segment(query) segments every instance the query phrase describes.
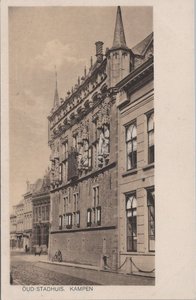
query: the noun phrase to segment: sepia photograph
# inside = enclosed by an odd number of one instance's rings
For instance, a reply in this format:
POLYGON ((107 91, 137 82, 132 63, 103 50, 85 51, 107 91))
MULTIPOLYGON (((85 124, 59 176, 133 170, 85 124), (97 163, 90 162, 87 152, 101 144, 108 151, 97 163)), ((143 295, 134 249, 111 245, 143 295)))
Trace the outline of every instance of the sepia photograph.
POLYGON ((85 0, 3 0, 0 5, 1 13, 1 272, 1 299, 29 300, 122 299, 138 300, 165 299, 195 299, 196 257, 195 146, 195 108, 194 19, 195 13, 194 0, 105 0, 101 2, 85 0))
POLYGON ((86 286, 103 285, 155 285, 155 237, 155 183, 154 179, 155 161, 154 87, 153 6, 95 6, 15 7, 8 8, 9 40, 9 114, 10 208, 10 285, 82 285, 86 286))

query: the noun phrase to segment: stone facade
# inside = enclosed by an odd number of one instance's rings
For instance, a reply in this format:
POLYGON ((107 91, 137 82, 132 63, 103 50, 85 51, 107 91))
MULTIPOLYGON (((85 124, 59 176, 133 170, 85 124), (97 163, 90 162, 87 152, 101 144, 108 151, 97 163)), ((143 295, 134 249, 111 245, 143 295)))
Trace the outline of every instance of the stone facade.
POLYGON ((21 250, 23 250, 24 244, 23 231, 24 233, 24 205, 23 200, 21 200, 18 205, 17 204, 14 208, 16 217, 16 249, 21 250))
POLYGON ((16 216, 15 214, 11 214, 10 217, 10 246, 11 250, 17 249, 16 248, 17 244, 16 229, 16 224, 17 224, 16 220, 16 216))
MULTIPOLYGON (((127 48, 120 9, 118 6, 114 34, 113 46, 103 54, 103 42, 96 42, 96 61, 84 74, 64 99, 59 99, 57 85, 54 98, 54 105, 48 118, 49 122, 49 145, 51 149, 51 189, 50 193, 51 199, 51 227, 49 247, 50 260, 58 249, 62 252, 63 260, 100 266, 107 261, 107 265, 113 269, 118 269, 124 259, 130 255, 127 250, 125 195, 132 197, 134 191, 137 204, 137 220, 136 224, 138 235, 130 241, 135 245, 134 254, 137 258, 136 262, 142 268, 154 266, 154 254, 149 253, 148 242, 148 228, 146 196, 148 186, 152 189, 154 184, 153 177, 153 163, 149 165, 146 159, 146 116, 153 108, 153 57, 152 34, 132 49, 127 48), (130 141, 125 140, 125 127, 133 121, 136 123, 137 138, 130 141), (126 167, 126 159, 127 155, 129 160, 129 171, 126 167), (133 146, 136 150, 129 150, 133 146), (125 155, 128 146, 128 154, 125 155), (142 259, 146 255, 147 259, 142 259)), ((123 270, 128 271, 126 264, 123 270)))
POLYGON ((27 251, 27 250, 30 251, 32 250, 32 201, 33 185, 31 184, 27 181, 27 190, 25 194, 23 195, 24 211, 24 221, 23 219, 24 227, 23 235, 24 245, 24 250, 27 251))
POLYGON ((39 245, 42 247, 43 252, 47 252, 49 236, 49 230, 50 224, 49 220, 50 212, 50 188, 49 169, 43 179, 38 179, 34 184, 30 184, 27 180, 27 188, 26 192, 23 196, 23 198, 18 204, 14 206, 14 213, 10 217, 10 246, 12 250, 19 250, 27 252, 33 252, 35 247, 39 245))
POLYGON ((118 179, 119 187, 118 191, 119 207, 119 250, 120 264, 126 261, 122 269, 135 272, 139 269, 146 272, 154 270, 155 266, 154 256, 155 252, 155 219, 154 178, 154 98, 153 75, 153 36, 151 33, 143 42, 143 47, 140 43, 140 55, 138 52, 137 57, 141 56, 141 61, 139 65, 137 60, 135 71, 117 84, 118 91, 117 100, 117 106, 119 110, 119 134, 118 179), (135 199, 135 202, 131 208, 131 199, 135 199), (130 265, 130 257, 135 264, 130 265), (134 157, 134 149, 137 154, 134 157))
POLYGON ((36 188, 32 196, 33 217, 32 238, 32 246, 34 250, 37 246, 41 247, 42 251, 43 252, 47 252, 48 248, 49 238, 49 230, 50 224, 49 220, 50 212, 50 182, 49 173, 44 176, 44 179, 38 179, 35 185, 37 187, 36 188))

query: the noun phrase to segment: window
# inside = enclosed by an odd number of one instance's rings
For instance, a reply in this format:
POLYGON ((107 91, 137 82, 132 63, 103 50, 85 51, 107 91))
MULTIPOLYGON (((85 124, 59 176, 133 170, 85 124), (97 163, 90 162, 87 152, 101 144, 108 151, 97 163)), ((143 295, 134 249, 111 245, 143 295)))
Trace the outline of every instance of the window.
POLYGON ((38 217, 40 221, 41 219, 41 207, 39 207, 38 209, 39 215, 38 217))
POLYGON ((66 213, 68 200, 68 196, 67 195, 64 199, 64 208, 63 206, 64 215, 66 213))
POLYGON ((137 132, 136 125, 135 123, 131 123, 126 129, 126 144, 127 162, 127 170, 129 170, 133 169, 137 167, 137 132))
POLYGON ((101 208, 99 205, 99 208, 98 206, 96 210, 97 214, 96 218, 97 220, 97 225, 101 225, 101 208))
POLYGON ((78 142, 78 134, 75 134, 73 137, 73 147, 76 151, 77 150, 78 142))
POLYGON ((97 187, 93 187, 93 200, 92 207, 93 205, 92 210, 92 220, 91 218, 92 223, 99 225, 101 225, 101 207, 99 205, 99 186, 95 186, 97 187))
POLYGON ((63 159, 67 159, 68 157, 68 141, 67 141, 65 143, 64 141, 63 147, 63 151, 64 152, 63 155, 64 153, 63 157, 64 155, 63 159))
POLYGON ((88 227, 91 226, 91 214, 92 212, 90 208, 87 210, 87 225, 88 227))
POLYGON ((50 221, 49 220, 49 206, 47 204, 46 209, 46 220, 50 221))
POLYGON ((80 227, 80 213, 78 210, 76 213, 76 226, 79 227, 80 227))
POLYGON ((62 215, 59 215, 59 229, 62 229, 62 215))
POLYGON ((59 167, 59 178, 60 182, 63 182, 63 164, 60 164, 59 167))
POLYGON ((79 227, 80 225, 80 212, 78 210, 78 202, 79 194, 78 192, 73 194, 74 198, 74 207, 73 218, 73 222, 75 226, 79 227))
POLYGON ((68 168, 68 161, 66 160, 64 164, 64 181, 67 182, 68 168))
POLYGON ((71 229, 72 227, 72 215, 73 214, 69 213, 65 216, 67 216, 67 226, 66 224, 67 229, 71 229))
POLYGON ((126 208, 127 226, 127 251, 137 251, 137 202, 135 196, 135 194, 130 194, 126 196, 126 208))
POLYGON ((90 170, 92 167, 92 147, 93 146, 89 147, 88 152, 88 164, 90 170))
POLYGON ((151 189, 147 190, 147 196, 148 214, 148 235, 149 247, 149 251, 155 251, 155 202, 154 189, 151 189))
POLYGON ((66 227, 67 223, 67 217, 65 213, 63 216, 63 227, 66 227))
POLYGON ((78 208, 78 193, 74 193, 76 194, 73 194, 74 198, 74 212, 76 212, 78 208))
POLYGON ((45 221, 45 206, 42 206, 42 221, 45 221))
POLYGON ((148 162, 149 164, 154 162, 154 113, 151 113, 151 114, 147 116, 147 123, 148 139, 148 162))

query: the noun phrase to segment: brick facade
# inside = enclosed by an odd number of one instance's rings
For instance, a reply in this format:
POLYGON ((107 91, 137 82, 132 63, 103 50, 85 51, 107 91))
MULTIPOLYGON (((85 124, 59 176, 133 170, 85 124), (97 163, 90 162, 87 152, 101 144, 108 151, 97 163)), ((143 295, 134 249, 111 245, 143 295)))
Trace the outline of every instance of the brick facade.
MULTIPOLYGON (((96 45, 96 62, 84 74, 64 99, 59 100, 57 84, 54 99, 54 105, 48 117, 49 123, 49 145, 51 149, 51 188, 50 192, 51 202, 49 256, 50 260, 58 249, 62 252, 63 260, 78 263, 85 263, 103 267, 103 257, 107 255, 107 264, 112 268, 117 269, 126 257, 134 256, 135 262, 141 268, 154 268, 154 252, 150 252, 148 247, 149 231, 148 209, 147 198, 148 188, 154 187, 154 164, 149 164, 148 158, 147 113, 153 110, 153 38, 152 34, 131 50, 126 44, 120 8, 118 6, 114 36, 113 46, 103 54, 103 43, 99 41, 96 45), (136 225, 137 234, 132 241, 137 249, 133 253, 127 252, 126 195, 133 192, 138 206, 135 210, 137 217, 136 225), (127 161, 125 133, 127 124, 133 121, 135 123, 137 134, 136 167, 127 170, 127 161)), ((129 266, 125 265, 123 271, 130 272, 129 266)), ((151 248, 154 244, 153 234, 151 234, 151 248)), ((154 226, 153 219, 150 226, 154 226)))

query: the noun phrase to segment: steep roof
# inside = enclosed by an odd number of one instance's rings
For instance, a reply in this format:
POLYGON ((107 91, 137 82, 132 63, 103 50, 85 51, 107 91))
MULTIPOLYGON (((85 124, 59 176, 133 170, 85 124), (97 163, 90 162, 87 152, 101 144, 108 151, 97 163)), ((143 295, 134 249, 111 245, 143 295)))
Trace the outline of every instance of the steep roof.
POLYGON ((54 97, 54 107, 57 106, 58 108, 59 104, 59 97, 57 85, 57 72, 55 72, 56 80, 55 90, 54 97))
POLYGON ((121 48, 127 48, 126 43, 125 35, 124 30, 120 6, 118 6, 117 11, 115 27, 114 33, 113 44, 112 49, 121 48))
POLYGON ((144 39, 132 48, 132 52, 136 55, 144 56, 142 55, 144 55, 147 48, 150 44, 153 39, 153 32, 150 34, 144 39))

